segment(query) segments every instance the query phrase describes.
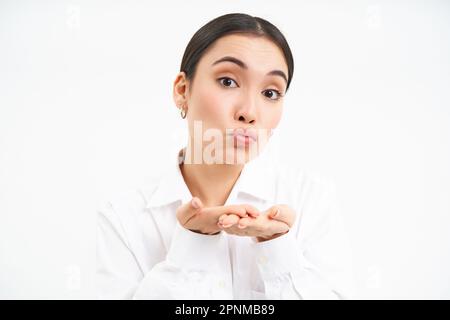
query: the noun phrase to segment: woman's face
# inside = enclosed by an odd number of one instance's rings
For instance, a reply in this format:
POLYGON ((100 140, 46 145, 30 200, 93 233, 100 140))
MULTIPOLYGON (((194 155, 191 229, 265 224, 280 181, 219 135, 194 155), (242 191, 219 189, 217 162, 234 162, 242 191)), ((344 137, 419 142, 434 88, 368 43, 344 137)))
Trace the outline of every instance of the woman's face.
POLYGON ((203 154, 203 163, 244 163, 257 156, 267 142, 273 130, 277 127, 282 115, 283 96, 286 90, 288 70, 282 51, 272 42, 264 37, 257 37, 249 35, 228 35, 219 39, 209 47, 198 63, 195 75, 191 82, 186 80, 184 72, 179 73, 174 83, 174 97, 176 104, 187 109, 187 118, 191 143, 203 154), (253 134, 256 140, 249 138, 253 134))

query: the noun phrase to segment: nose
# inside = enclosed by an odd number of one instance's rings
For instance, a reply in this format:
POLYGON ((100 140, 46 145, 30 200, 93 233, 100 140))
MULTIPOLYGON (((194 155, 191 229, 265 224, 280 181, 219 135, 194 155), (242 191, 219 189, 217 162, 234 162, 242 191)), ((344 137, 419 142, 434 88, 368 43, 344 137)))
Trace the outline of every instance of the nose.
POLYGON ((253 124, 256 120, 256 107, 255 103, 253 99, 249 98, 243 103, 237 111, 235 115, 235 119, 238 121, 246 123, 253 124))

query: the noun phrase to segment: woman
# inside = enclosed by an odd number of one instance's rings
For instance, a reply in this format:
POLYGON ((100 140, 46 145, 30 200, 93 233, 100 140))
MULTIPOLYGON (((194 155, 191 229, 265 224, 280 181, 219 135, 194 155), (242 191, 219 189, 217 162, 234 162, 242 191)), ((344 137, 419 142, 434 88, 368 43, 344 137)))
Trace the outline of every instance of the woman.
POLYGON ((181 111, 181 117, 188 121, 189 137, 186 147, 179 151, 166 173, 132 193, 110 202, 98 211, 97 273, 99 298, 168 299, 284 299, 349 298, 352 293, 352 283, 350 258, 333 190, 329 185, 296 169, 286 169, 269 161, 265 147, 282 116, 283 98, 293 77, 293 57, 287 42, 279 30, 266 20, 244 14, 227 14, 212 20, 195 33, 185 50, 180 69, 173 86, 174 102, 181 111))

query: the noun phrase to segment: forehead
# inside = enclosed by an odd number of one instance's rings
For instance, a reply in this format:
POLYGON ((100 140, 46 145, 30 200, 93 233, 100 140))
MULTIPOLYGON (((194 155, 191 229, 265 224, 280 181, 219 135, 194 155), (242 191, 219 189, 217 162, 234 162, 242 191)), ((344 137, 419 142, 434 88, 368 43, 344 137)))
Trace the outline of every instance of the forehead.
POLYGON ((201 59, 206 67, 210 67, 217 60, 225 56, 231 56, 239 59, 246 63, 249 67, 249 69, 260 70, 262 72, 266 72, 275 69, 283 70, 287 74, 287 67, 282 50, 274 43, 265 37, 258 37, 251 35, 246 35, 234 34, 222 37, 214 42, 201 59))

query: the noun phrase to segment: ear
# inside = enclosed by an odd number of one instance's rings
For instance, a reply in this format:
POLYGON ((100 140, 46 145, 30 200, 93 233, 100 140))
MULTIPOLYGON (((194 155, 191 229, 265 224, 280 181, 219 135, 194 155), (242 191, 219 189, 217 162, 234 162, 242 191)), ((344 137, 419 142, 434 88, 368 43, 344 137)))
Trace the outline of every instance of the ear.
POLYGON ((187 91, 187 81, 186 76, 184 72, 179 72, 181 73, 178 73, 174 81, 173 86, 173 97, 175 105, 180 109, 183 108, 186 103, 187 91))

